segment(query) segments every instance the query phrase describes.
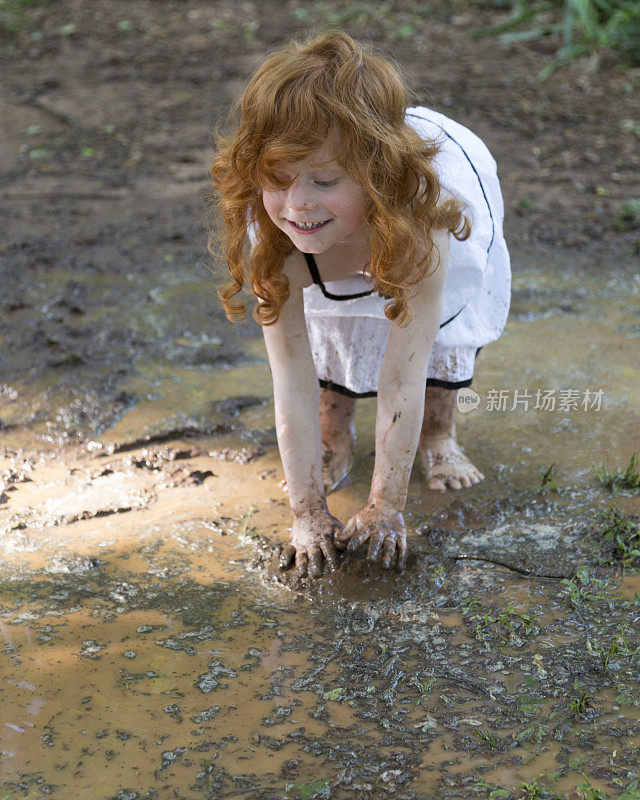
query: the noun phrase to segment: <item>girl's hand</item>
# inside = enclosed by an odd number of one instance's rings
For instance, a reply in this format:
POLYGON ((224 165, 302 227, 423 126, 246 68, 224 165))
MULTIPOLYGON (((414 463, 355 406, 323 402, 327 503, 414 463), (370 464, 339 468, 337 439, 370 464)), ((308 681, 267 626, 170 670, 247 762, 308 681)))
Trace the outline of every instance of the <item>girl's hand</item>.
POLYGON ((334 545, 334 535, 343 529, 340 522, 326 511, 312 511, 294 515, 294 519, 291 532, 291 544, 286 547, 280 559, 279 565, 281 569, 287 569, 295 558, 295 567, 299 575, 304 576, 308 574, 312 577, 317 577, 321 575, 323 570, 323 556, 332 572, 338 568, 337 557, 334 545))
POLYGON ((380 563, 387 570, 395 560, 397 550, 397 565, 400 570, 404 568, 407 553, 406 532, 403 516, 400 512, 373 501, 350 519, 343 529, 336 537, 336 548, 341 549, 346 549, 350 552, 355 552, 359 546, 368 540, 369 544, 367 558, 370 563, 380 563))

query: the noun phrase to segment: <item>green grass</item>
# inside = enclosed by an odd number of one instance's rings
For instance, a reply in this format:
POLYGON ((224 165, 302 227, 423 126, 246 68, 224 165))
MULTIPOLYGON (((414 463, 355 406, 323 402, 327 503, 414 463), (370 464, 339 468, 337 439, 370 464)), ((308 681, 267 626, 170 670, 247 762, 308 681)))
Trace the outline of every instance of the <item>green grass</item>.
POLYGON ((597 532, 598 538, 607 543, 610 554, 610 562, 620 563, 626 567, 636 566, 640 559, 640 527, 615 507, 606 510, 600 516, 604 526, 597 532))
POLYGON ((474 728, 470 732, 477 737, 491 749, 497 749, 499 745, 498 741, 496 739, 491 732, 483 728, 479 730, 474 728))
POLYGON ((541 472, 541 477, 540 488, 541 490, 547 487, 556 491, 558 491, 558 487, 553 478, 553 473, 556 465, 553 462, 546 470, 542 469, 541 472))
POLYGON ((31 13, 34 9, 48 4, 52 0, 0 0, 0 35, 16 35, 26 30, 30 30, 33 26, 33 21, 31 13))
POLYGON ((511 18, 504 23, 476 31, 477 36, 499 35, 503 42, 529 42, 552 36, 560 41, 554 58, 538 74, 538 80, 545 80, 562 65, 580 56, 586 56, 607 50, 613 52, 623 61, 632 66, 640 66, 640 4, 635 0, 511 0, 511 18))
MULTIPOLYGON (((475 633, 478 639, 486 642, 488 638, 497 639, 500 644, 507 644, 513 639, 521 639, 536 636, 541 630, 538 620, 532 615, 516 611, 513 605, 509 604, 495 616, 484 613, 470 615, 469 622, 475 622, 475 633)), ((476 605, 474 601, 465 608, 465 613, 475 609, 476 605)))
POLYGON ((293 787, 301 798, 311 798, 315 796, 328 796, 330 780, 320 780, 307 784, 300 784, 293 787))
POLYGON ((570 704, 570 709, 580 715, 584 715, 589 709, 593 707, 593 699, 585 689, 579 697, 574 697, 570 704))
POLYGON ((613 226, 616 231, 621 232, 640 227, 640 199, 631 198, 617 205, 617 213, 612 219, 613 226))
POLYGON ((633 454, 629 464, 624 472, 619 471, 613 472, 603 463, 600 467, 596 466, 594 470, 601 485, 615 494, 617 490, 635 490, 640 488, 640 458, 638 454, 633 454))

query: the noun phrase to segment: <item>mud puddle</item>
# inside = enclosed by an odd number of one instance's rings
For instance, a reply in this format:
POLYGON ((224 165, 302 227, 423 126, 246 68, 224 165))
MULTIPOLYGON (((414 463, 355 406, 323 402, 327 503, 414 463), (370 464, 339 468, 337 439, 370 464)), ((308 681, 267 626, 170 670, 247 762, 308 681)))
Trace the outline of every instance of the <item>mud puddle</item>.
MULTIPOLYGON (((628 330, 633 320, 635 295, 590 298, 590 317, 521 306, 500 342, 482 353, 474 388, 480 400, 475 410, 459 415, 459 437, 488 479, 467 493, 438 495, 427 492, 416 469, 406 513, 412 531, 407 571, 382 574, 355 557, 344 558, 339 571, 312 583, 278 571, 275 560, 287 539, 288 503, 274 438, 270 380, 260 340, 247 342, 245 362, 215 370, 143 359, 126 389, 139 400, 102 434, 61 448, 53 437, 29 430, 10 447, 7 429, 0 467, 4 485, 0 516, 2 667, 2 790, 15 797, 149 798, 468 797, 592 797, 634 792, 640 753, 639 662, 638 493, 623 487, 613 492, 597 482, 594 465, 624 468, 637 448, 637 346, 628 330), (536 393, 544 391, 547 405, 536 408, 536 393), (602 389, 598 403, 583 398, 602 389)), ((373 463, 375 400, 365 400, 357 408, 358 447, 352 476, 328 501, 332 512, 345 521, 365 499, 373 463)), ((530 274, 520 281, 530 288, 537 278, 530 274)))
MULTIPOLYGON (((97 279, 80 291, 62 274, 39 335, 50 370, 38 365, 2 387, 0 546, 2 657, 1 790, 15 797, 149 798, 468 797, 592 797, 633 792, 640 752, 638 693, 640 590, 637 574, 639 494, 630 487, 600 485, 594 467, 623 471, 640 447, 638 439, 638 281, 630 274, 603 284, 568 266, 552 272, 532 268, 515 275, 512 316, 502 339, 481 353, 470 405, 460 407, 458 430, 462 445, 488 479, 468 492, 439 495, 427 492, 416 464, 405 514, 412 533, 406 573, 380 573, 357 558, 344 558, 339 572, 313 583, 279 571, 275 563, 289 526, 288 501, 275 441, 271 384, 263 342, 236 331, 230 343, 205 321, 208 303, 200 300, 187 328, 177 310, 204 292, 200 278, 183 285, 170 270, 159 271, 151 294, 141 278, 128 278, 132 305, 146 297, 123 332, 110 315, 116 286, 97 279), (90 322, 106 332, 72 365, 68 357, 90 322), (53 330, 67 325, 64 342, 53 330)), ((373 467, 375 400, 358 401, 358 445, 351 477, 328 499, 331 512, 344 522, 364 503, 373 467)), ((26 322, 48 295, 44 284, 32 307, 18 310, 26 322)))

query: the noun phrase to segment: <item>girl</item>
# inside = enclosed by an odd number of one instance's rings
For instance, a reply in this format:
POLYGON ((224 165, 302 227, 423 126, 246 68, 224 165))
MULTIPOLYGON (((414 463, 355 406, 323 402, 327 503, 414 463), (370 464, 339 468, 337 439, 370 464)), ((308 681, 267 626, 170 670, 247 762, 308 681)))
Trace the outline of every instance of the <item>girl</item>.
POLYGON ((211 171, 224 224, 224 249, 232 281, 219 291, 229 320, 239 320, 246 309, 235 297, 247 279, 258 302, 253 314, 263 329, 273 379, 277 436, 293 514, 290 546, 282 553, 281 568, 294 562, 300 574, 320 575, 324 559, 335 570, 337 548, 354 550, 367 541, 369 561, 402 567, 406 557, 406 534, 403 515, 411 469, 417 448, 431 489, 465 488, 484 478, 458 447, 453 417, 458 388, 470 385, 477 349, 500 336, 508 313, 510 280, 509 259, 502 233, 503 208, 494 162, 483 143, 466 128, 425 107, 408 108, 408 92, 396 67, 339 31, 329 31, 305 43, 293 43, 270 57, 255 73, 238 102, 236 128, 228 138, 221 138, 211 171), (348 473, 355 442, 353 422, 355 398, 377 394, 375 466, 368 503, 343 527, 328 511, 324 495, 348 473), (242 248, 247 234, 252 244, 247 262, 242 248))

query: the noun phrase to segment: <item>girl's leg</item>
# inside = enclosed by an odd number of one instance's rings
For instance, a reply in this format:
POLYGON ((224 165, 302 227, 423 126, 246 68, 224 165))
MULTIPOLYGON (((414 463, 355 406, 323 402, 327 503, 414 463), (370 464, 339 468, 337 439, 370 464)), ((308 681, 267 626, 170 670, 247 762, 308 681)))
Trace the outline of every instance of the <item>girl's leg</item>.
POLYGON ((351 467, 356 440, 354 423, 355 399, 321 387, 320 416, 322 443, 322 466, 325 489, 327 493, 335 489, 347 475, 351 467))
POLYGON ((457 441, 454 417, 458 391, 429 385, 426 390, 424 419, 419 442, 419 453, 429 488, 441 491, 466 488, 485 478, 464 454, 457 441))

